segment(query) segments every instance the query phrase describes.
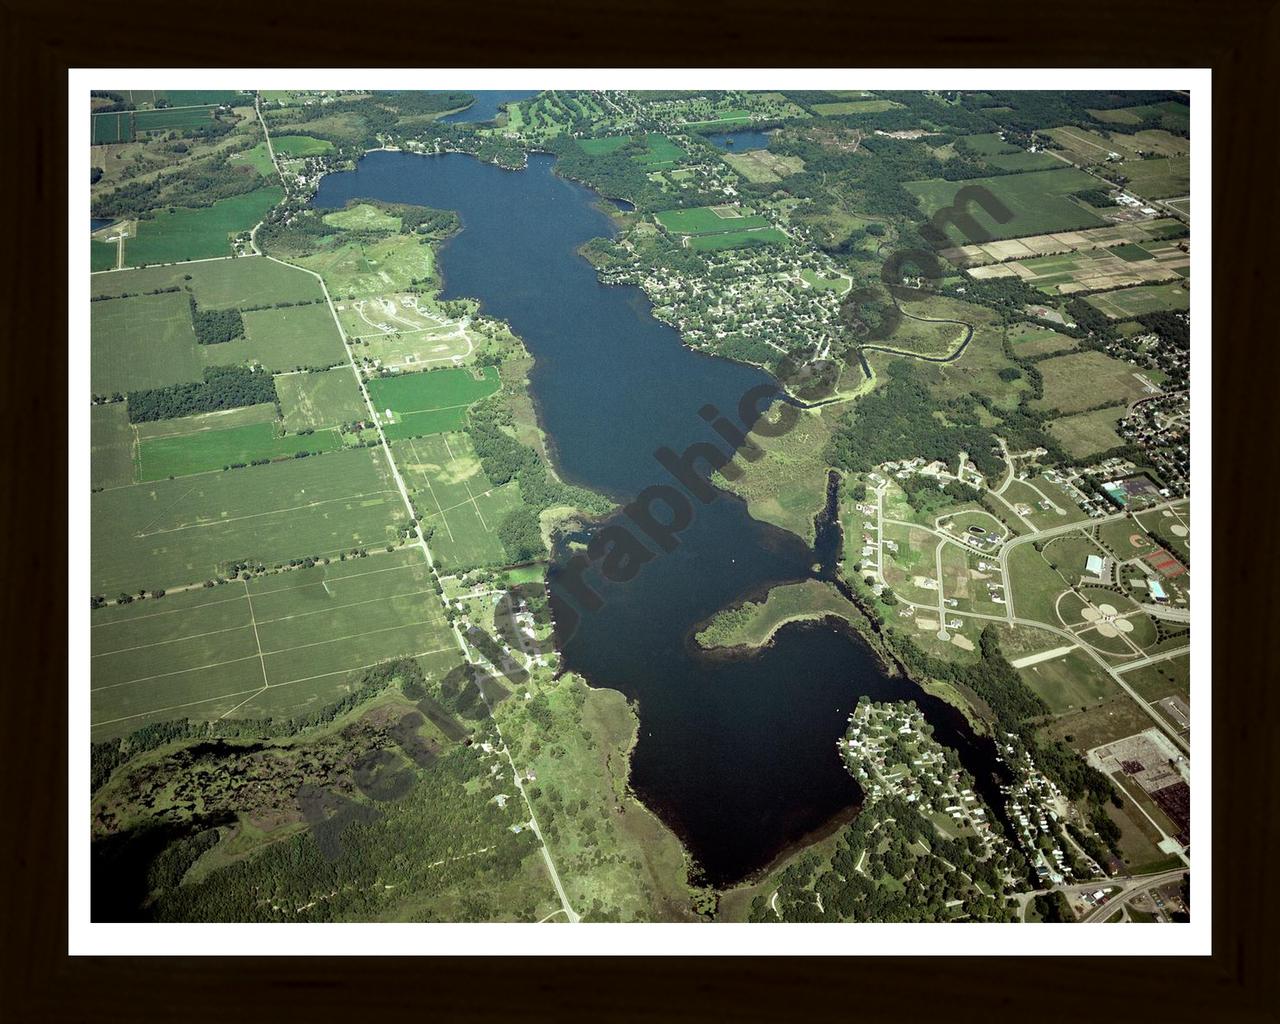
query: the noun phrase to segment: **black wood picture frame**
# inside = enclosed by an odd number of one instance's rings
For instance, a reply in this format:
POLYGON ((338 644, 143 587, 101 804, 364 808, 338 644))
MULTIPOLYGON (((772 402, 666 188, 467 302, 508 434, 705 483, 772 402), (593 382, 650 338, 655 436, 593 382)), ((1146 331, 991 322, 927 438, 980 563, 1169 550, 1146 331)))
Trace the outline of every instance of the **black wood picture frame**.
MULTIPOLYGON (((3 375, 8 467, 3 716, 4 959, 0 1014, 13 1021, 297 1019, 374 1019, 398 1013, 426 1019, 511 1020, 514 1016, 594 1020, 789 1020, 837 1014, 865 1019, 1044 1020, 1132 1019, 1261 1021, 1279 1018, 1274 855, 1280 804, 1276 789, 1274 598, 1276 442, 1269 354, 1275 336, 1276 130, 1280 5, 1248 0, 1051 4, 784 5, 753 0, 736 4, 539 2, 444 9, 397 0, 370 8, 227 4, 191 9, 146 0, 123 7, 87 7, 60 0, 6 0, 0 11, 8 137, 3 166, 8 273, 2 278, 9 360, 3 375), (1214 540, 1213 723, 1213 955, 1170 960, 1141 957, 1141 929, 1134 931, 1134 958, 848 958, 543 959, 526 944, 482 958, 369 958, 353 947, 332 958, 74 958, 67 956, 67 553, 65 373, 68 357, 62 283, 66 278, 67 68, 98 66, 612 67, 1091 66, 1212 67, 1213 73, 1214 540)), ((956 952, 972 953, 983 932, 956 929, 956 952)))

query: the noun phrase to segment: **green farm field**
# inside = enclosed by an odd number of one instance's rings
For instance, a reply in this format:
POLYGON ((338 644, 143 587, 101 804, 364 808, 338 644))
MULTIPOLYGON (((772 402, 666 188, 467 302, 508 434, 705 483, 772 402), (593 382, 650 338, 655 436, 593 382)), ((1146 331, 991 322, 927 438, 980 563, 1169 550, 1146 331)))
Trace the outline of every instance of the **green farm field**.
POLYGON ((173 212, 162 210, 151 219, 138 221, 138 236, 125 242, 125 264, 131 266, 184 261, 230 255, 230 235, 251 229, 284 196, 279 186, 268 186, 255 191, 220 200, 207 207, 196 209, 175 208, 173 212))
POLYGON ((497 391, 500 385, 496 367, 485 367, 479 380, 470 369, 452 368, 376 379, 368 382, 367 389, 379 416, 385 416, 388 409, 392 412, 391 422, 384 426, 384 432, 390 440, 460 430, 465 422, 466 410, 470 405, 497 391))
POLYGON ((685 150, 664 135, 652 133, 646 137, 647 151, 643 156, 637 158, 638 162, 650 169, 656 169, 671 166, 685 158, 686 154, 685 150))
POLYGON ((334 148, 332 142, 303 135, 272 136, 272 145, 276 153, 288 157, 302 157, 320 155, 331 152, 334 148))
POLYGON ((228 90, 130 90, 126 92, 134 102, 146 102, 145 97, 150 93, 152 104, 162 98, 167 100, 174 107, 196 105, 233 105, 253 106, 252 95, 242 91, 228 90))
POLYGON ((352 673, 394 657, 419 656, 430 660, 439 671, 460 658, 421 550, 417 546, 365 558, 353 558, 233 583, 95 611, 91 619, 92 682, 91 717, 94 739, 130 732, 149 721, 186 717, 197 719, 293 715, 338 700, 347 689, 352 673))
POLYGON ((1177 283, 1134 287, 1087 296, 1086 301, 1110 317, 1117 319, 1127 319, 1145 313, 1166 310, 1185 310, 1190 308, 1190 290, 1177 283))
POLYGON ((615 152, 631 142, 632 136, 618 135, 595 138, 585 138, 577 140, 579 147, 590 156, 599 156, 615 152))
POLYGON ((991 132, 963 136, 956 148, 968 151, 980 157, 986 157, 998 155, 1010 155, 1020 151, 1017 147, 1007 142, 997 133, 991 132))
POLYGON ((1028 172, 1059 169, 1063 167, 1062 162, 1050 154, 1043 152, 1034 153, 1019 151, 1014 153, 993 155, 985 159, 985 163, 991 167, 1008 172, 1028 172))
POLYGON ((213 105, 189 105, 150 110, 142 110, 134 111, 132 117, 135 134, 141 134, 202 127, 212 119, 213 105))
POLYGON ((748 111, 740 109, 727 109, 715 111, 705 118, 685 121, 685 125, 708 126, 737 123, 750 120, 751 116, 748 111))
MULTIPOLYGON (((1068 415, 1103 404, 1126 404, 1151 393, 1140 382, 1132 365, 1097 351, 1071 353, 1042 361, 1037 365, 1043 376, 1044 397, 1031 403, 1035 407, 1046 411, 1056 409, 1068 415)), ((1147 372, 1148 380, 1155 376, 1147 372)))
POLYGON ((1031 357, 1066 351, 1078 347, 1078 341, 1072 337, 1058 333, 1052 329, 1029 323, 1010 325, 1007 331, 1007 336, 1017 355, 1022 358, 1031 357))
POLYGON ((294 558, 334 556, 354 548, 383 546, 394 541, 407 516, 381 451, 362 447, 316 457, 174 480, 162 480, 95 493, 91 498, 91 592, 107 596, 140 589, 169 589, 215 577, 227 563, 252 559, 269 565, 294 558))
POLYGON ((271 159, 271 155, 265 141, 230 156, 231 164, 246 164, 254 169, 261 177, 269 178, 276 174, 276 169, 271 159))
POLYGON ((116 268, 118 260, 118 242, 107 242, 91 238, 90 247, 91 258, 90 263, 90 272, 97 272, 116 268))
POLYGON ((92 405, 90 416, 90 437, 91 441, 90 474, 91 487, 98 488, 126 486, 134 482, 134 433, 129 421, 125 402, 92 405))
POLYGON ((1187 195, 1190 190, 1190 157, 1157 158, 1127 161, 1122 164, 1121 171, 1129 180, 1125 187, 1137 195, 1150 199, 1157 199, 1187 195))
POLYGON ((214 347, 234 357, 235 362, 254 360, 273 372, 305 367, 321 369, 346 362, 346 351, 327 303, 247 312, 243 316, 247 338, 243 341, 235 341, 214 347))
POLYGON ((811 105, 811 109, 817 114, 827 116, 835 116, 851 114, 860 114, 879 113, 901 106, 893 101, 881 99, 866 99, 849 101, 817 103, 811 105))
POLYGON ((769 221, 764 217, 753 214, 745 214, 736 207, 718 208, 723 212, 717 212, 717 208, 707 207, 670 210, 655 214, 655 218, 661 226, 673 234, 694 236, 769 227, 769 221))
POLYGON ((402 224, 402 218, 391 214, 369 203, 357 203, 340 210, 325 214, 322 219, 327 224, 344 230, 365 231, 399 232, 402 224))
POLYGON ((106 145, 131 141, 133 137, 132 112, 125 111, 90 115, 91 145, 106 145))
POLYGON ((451 572, 460 572, 474 567, 502 565, 510 560, 498 536, 497 527, 505 515, 519 506, 521 499, 517 482, 511 481, 495 489, 485 475, 468 436, 462 433, 439 433, 428 437, 408 438, 394 442, 392 452, 425 526, 432 529, 430 543, 436 562, 451 572))
POLYGON ((91 278, 91 294, 95 297, 115 297, 125 293, 136 294, 176 287, 189 288, 201 307, 206 309, 241 308, 272 305, 279 302, 298 303, 323 301, 323 293, 316 278, 309 273, 266 257, 246 256, 174 266, 150 267, 97 276, 91 278))
MULTIPOLYGON (((970 212, 981 228, 988 232, 989 240, 1100 226, 1105 223, 1101 218, 1066 197, 1071 193, 1096 186, 1096 179, 1076 168, 1065 168, 951 182, 940 179, 904 183, 904 188, 919 198, 922 211, 929 216, 953 203, 956 194, 963 186, 984 189, 1001 202, 1012 215, 1006 223, 999 223, 978 204, 971 204, 970 212)), ((949 237, 959 244, 969 244, 985 240, 968 238, 952 223, 943 228, 949 237)))
POLYGON ((166 293, 157 295, 139 295, 90 303, 90 383, 93 394, 106 395, 200 379, 203 366, 192 326, 188 296, 180 293, 166 293))
POLYGON ((308 435, 282 434, 274 423, 258 423, 232 428, 139 441, 138 462, 141 482, 224 470, 226 466, 262 459, 277 459, 303 452, 317 453, 331 451, 343 445, 335 430, 323 429, 308 435))
POLYGON ((329 427, 368 419, 368 409, 353 374, 348 367, 339 367, 325 371, 277 375, 275 382, 285 428, 291 431, 329 427))

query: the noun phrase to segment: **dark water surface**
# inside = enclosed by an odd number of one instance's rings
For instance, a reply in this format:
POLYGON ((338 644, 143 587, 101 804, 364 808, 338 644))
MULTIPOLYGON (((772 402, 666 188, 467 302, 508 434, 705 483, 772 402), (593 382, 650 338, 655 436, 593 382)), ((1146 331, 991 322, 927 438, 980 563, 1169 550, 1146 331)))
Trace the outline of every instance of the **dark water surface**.
MULTIPOLYGON (((753 656, 707 655, 692 646, 691 632, 718 610, 779 582, 834 576, 840 531, 831 504, 820 528, 816 552, 795 535, 752 519, 740 499, 722 494, 709 504, 699 504, 672 553, 656 553, 629 582, 608 582, 593 568, 584 578, 604 603, 561 634, 565 666, 639 701, 640 737, 633 756, 632 784, 640 797, 678 831, 711 883, 736 882, 769 863, 779 852, 858 803, 861 791, 840 764, 835 745, 858 698, 918 701, 943 742, 953 745, 982 781, 991 777, 990 743, 974 739, 960 714, 900 677, 887 676, 871 649, 849 629, 824 623, 789 625, 769 648, 753 656)), ((726 446, 697 413, 709 402, 735 419, 741 395, 772 380, 758 369, 693 352, 681 345, 677 332, 653 319, 647 299, 636 287, 603 286, 577 250, 586 240, 614 232, 594 193, 552 174, 552 157, 532 156, 525 171, 510 172, 462 155, 427 156, 381 152, 366 155, 356 170, 324 177, 315 204, 332 208, 356 197, 415 203, 459 211, 464 229, 441 250, 444 298, 477 297, 487 314, 508 320, 536 359, 531 385, 562 476, 627 503, 649 485, 673 483, 653 452, 662 445, 679 452, 700 441, 726 446)), ((567 551, 561 550, 550 575, 553 592, 564 598, 567 551)))
POLYGON ((707 140, 719 148, 727 151, 738 152, 767 148, 770 140, 769 134, 762 131, 744 129, 713 134, 706 136, 707 140))
POLYGON ((479 122, 492 120, 497 116, 499 104, 525 99, 537 95, 538 90, 495 91, 489 90, 468 90, 475 98, 475 102, 468 108, 441 118, 442 122, 450 123, 461 122, 479 122))

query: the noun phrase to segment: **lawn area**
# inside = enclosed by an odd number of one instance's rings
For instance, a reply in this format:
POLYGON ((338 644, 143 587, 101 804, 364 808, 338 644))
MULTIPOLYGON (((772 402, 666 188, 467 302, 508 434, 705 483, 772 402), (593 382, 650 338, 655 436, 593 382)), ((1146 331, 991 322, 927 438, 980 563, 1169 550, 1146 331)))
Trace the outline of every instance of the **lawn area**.
POLYGON ((421 549, 413 546, 373 557, 352 559, 164 597, 95 611, 91 621, 93 665, 91 720, 95 740, 132 731, 149 721, 180 717, 215 719, 235 710, 239 717, 292 714, 336 701, 348 688, 350 673, 390 658, 415 655, 459 658, 421 549))
POLYGON ((357 547, 378 547, 394 541, 407 515, 380 450, 359 448, 308 458, 185 479, 157 481, 95 493, 91 498, 91 592, 110 596, 143 588, 170 588, 215 577, 229 563, 250 559, 269 564, 292 558, 334 556, 357 547))
POLYGON ((1065 742, 1077 751, 1082 753, 1097 746, 1134 734, 1152 726, 1152 720, 1124 693, 1084 709, 1065 714, 1043 728, 1042 733, 1065 742))
MULTIPOLYGON (((1052 713, 1059 714, 1095 705, 1122 692, 1104 670, 1088 655, 1077 649, 1060 657, 1023 667, 1018 672, 1023 681, 1048 704, 1052 713)), ((1057 641, 1054 646, 1066 646, 1066 641, 1057 641)))
POLYGON ((470 369, 452 368, 375 379, 368 382, 367 388, 378 415, 385 418, 389 409, 391 415, 383 430, 389 439, 397 439, 460 430, 465 422, 466 409, 477 401, 497 391, 500 385, 497 368, 484 367, 480 377, 470 369))
POLYGON ((393 455, 425 528, 430 530, 430 544, 437 563, 454 573, 472 568, 502 565, 510 561, 496 531, 503 518, 522 503, 517 483, 511 481, 495 489, 484 473, 468 436, 463 433, 438 433, 431 436, 401 439, 393 443, 393 455))
POLYGON ((346 366, 324 371, 278 375, 274 380, 285 427, 289 431, 337 426, 341 424, 368 420, 368 409, 354 376, 346 366))
POLYGON ((175 208, 172 212, 163 209, 150 219, 138 221, 137 237, 128 239, 125 244, 125 263, 129 266, 183 261, 230 255, 230 235, 251 229, 265 214, 283 198, 283 190, 277 186, 268 186, 252 192, 220 200, 207 207, 196 209, 175 208))
POLYGON ((1060 621, 1055 610, 1056 599, 1067 587, 1064 581, 1048 564, 1029 542, 1013 548, 1007 559, 1014 606, 1018 618, 1060 626, 1060 621))
POLYGON ((218 309, 273 305, 278 302, 298 303, 323 301, 323 294, 316 278, 302 270, 265 257, 247 256, 175 266, 150 267, 97 276, 91 279, 91 293, 94 297, 136 294, 176 287, 190 289, 202 309, 218 309))
POLYGON ((1052 421, 1049 425, 1049 431, 1073 458, 1084 459, 1125 443, 1116 431, 1116 427, 1128 408, 1122 405, 1083 413, 1052 421))
POLYGON ((1043 376, 1044 398, 1031 402, 1033 407, 1046 411, 1056 409, 1069 415, 1104 403, 1125 404, 1150 393, 1138 379, 1139 368, 1100 352, 1090 350, 1048 359, 1037 364, 1043 376))
POLYGON ((90 419, 90 482, 92 488, 101 488, 125 486, 134 482, 134 434, 128 418, 127 408, 124 402, 92 405, 90 419))
POLYGON ((1126 518, 1101 524, 1098 528, 1098 540, 1121 560, 1145 555, 1155 550, 1158 546, 1135 520, 1126 518))
POLYGON ((188 296, 179 293, 165 293, 91 302, 90 381, 93 394, 104 396, 200 379, 203 366, 192 326, 188 296))
POLYGON ((1140 696, 1149 701, 1155 701, 1175 695, 1189 701, 1190 697, 1190 654, 1166 660, 1124 673, 1123 678, 1140 696))
POLYGON ((341 447, 342 443, 336 431, 329 429, 306 435, 282 434, 275 423, 256 423, 243 426, 142 440, 137 447, 141 481, 150 481, 221 470, 237 463, 245 464, 262 459, 277 459, 303 452, 326 452, 341 447))
POLYGON ((729 647, 759 647, 767 644, 776 632, 789 622, 817 619, 830 615, 846 619, 854 615, 854 606, 831 584, 815 580, 807 580, 772 588, 762 603, 749 602, 720 612, 696 635, 697 643, 704 648, 729 647))
POLYGON ((839 294, 843 294, 849 290, 852 285, 852 279, 843 275, 832 278, 828 278, 820 275, 815 271, 808 269, 803 269, 800 273, 801 279, 811 287, 821 291, 833 291, 839 294))
POLYGON ((978 204, 971 204, 970 213, 987 234, 986 238, 968 238, 952 223, 943 228, 950 239, 959 244, 1100 226, 1105 221, 1067 198, 1070 193, 1095 187, 1097 180, 1079 169, 1065 168, 957 181, 935 179, 905 183, 903 187, 919 198, 922 211, 931 218, 939 209, 951 206, 958 191, 964 187, 983 189, 1003 205, 1011 215, 1008 221, 1000 223, 978 204))
POLYGON ((1088 296, 1085 301, 1110 317, 1118 319, 1128 319, 1144 313, 1165 310, 1186 310, 1190 308, 1190 289, 1178 283, 1133 287, 1088 296))
POLYGON ((694 236, 769 227, 769 221, 762 216, 745 212, 738 207, 723 206, 719 207, 699 207, 669 210, 655 214, 655 218, 662 227, 673 234, 694 236))

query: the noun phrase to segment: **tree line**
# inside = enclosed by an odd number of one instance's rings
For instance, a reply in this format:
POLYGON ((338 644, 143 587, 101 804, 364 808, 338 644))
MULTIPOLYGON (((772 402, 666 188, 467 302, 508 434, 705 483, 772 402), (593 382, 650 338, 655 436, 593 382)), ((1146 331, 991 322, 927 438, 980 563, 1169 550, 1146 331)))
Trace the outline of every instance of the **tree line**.
POLYGON ((158 388, 132 391, 127 394, 130 423, 148 422, 264 403, 279 404, 272 373, 243 366, 205 367, 202 381, 181 383, 158 388))

